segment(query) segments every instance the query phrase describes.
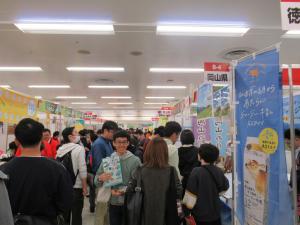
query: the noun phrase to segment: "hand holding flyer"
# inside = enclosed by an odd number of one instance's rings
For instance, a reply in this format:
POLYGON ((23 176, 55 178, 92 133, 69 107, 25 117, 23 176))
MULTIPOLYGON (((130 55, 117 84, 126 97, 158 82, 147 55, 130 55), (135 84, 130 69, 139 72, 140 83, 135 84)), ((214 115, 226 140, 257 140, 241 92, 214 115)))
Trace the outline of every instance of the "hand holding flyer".
POLYGON ((103 165, 104 173, 109 174, 111 175, 110 179, 107 179, 104 183, 104 187, 111 187, 122 183, 123 181, 121 167, 120 160, 118 156, 113 154, 111 157, 104 158, 103 161, 103 165))

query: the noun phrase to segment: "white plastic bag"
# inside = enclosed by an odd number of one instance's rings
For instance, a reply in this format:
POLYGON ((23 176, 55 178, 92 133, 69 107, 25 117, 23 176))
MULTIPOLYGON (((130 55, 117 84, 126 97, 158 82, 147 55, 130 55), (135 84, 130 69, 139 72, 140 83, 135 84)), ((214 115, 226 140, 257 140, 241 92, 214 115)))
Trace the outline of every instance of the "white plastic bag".
POLYGON ((110 200, 111 194, 111 189, 110 187, 106 187, 102 186, 99 190, 97 196, 96 202, 99 203, 106 203, 110 200))

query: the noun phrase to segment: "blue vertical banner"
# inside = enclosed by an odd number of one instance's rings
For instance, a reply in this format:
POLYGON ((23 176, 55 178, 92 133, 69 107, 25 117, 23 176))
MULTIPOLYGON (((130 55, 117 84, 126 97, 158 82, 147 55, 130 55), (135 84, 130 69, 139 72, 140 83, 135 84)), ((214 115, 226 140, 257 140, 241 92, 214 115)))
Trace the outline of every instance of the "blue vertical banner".
POLYGON ((279 71, 279 53, 276 48, 272 50, 262 53, 239 62, 235 69, 235 86, 237 104, 236 111, 237 143, 238 141, 236 157, 238 186, 237 195, 237 215, 241 225, 251 224, 252 225, 275 225, 292 224, 293 215, 291 199, 289 193, 289 189, 284 148, 283 125, 283 108, 281 79, 279 71))

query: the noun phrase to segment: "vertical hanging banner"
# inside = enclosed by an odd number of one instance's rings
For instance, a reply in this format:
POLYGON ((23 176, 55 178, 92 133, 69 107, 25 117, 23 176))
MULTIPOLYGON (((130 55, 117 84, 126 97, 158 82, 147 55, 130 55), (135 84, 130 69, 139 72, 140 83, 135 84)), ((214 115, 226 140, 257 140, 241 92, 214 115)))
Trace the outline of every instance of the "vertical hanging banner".
POLYGON ((279 53, 276 48, 272 50, 256 55, 255 58, 250 57, 241 62, 236 66, 235 71, 236 100, 238 103, 236 109, 237 141, 237 176, 238 181, 237 200, 237 214, 241 225, 251 224, 252 225, 275 225, 292 224, 293 214, 289 192, 289 187, 287 179, 287 173, 284 149, 282 101, 282 91, 279 72, 279 53))
POLYGON ((204 70, 205 70, 204 74, 204 78, 206 82, 211 82, 217 84, 215 83, 227 84, 229 81, 231 72, 229 63, 211 62, 207 62, 205 63, 204 64, 204 70))
MULTIPOLYGON (((284 128, 287 129, 289 128, 290 120, 290 108, 289 110, 290 102, 289 97, 284 97, 283 100, 283 114, 284 128)), ((295 128, 300 129, 300 95, 295 95, 294 98, 294 124, 295 128)))
POLYGON ((208 118, 213 116, 212 105, 213 105, 213 101, 212 84, 208 83, 204 83, 206 84, 201 85, 198 90, 198 96, 197 101, 198 99, 197 110, 197 115, 198 119, 208 118))
POLYGON ((227 143, 229 140, 229 121, 216 118, 209 119, 210 121, 210 143, 218 147, 220 151, 220 156, 224 158, 226 154, 227 147, 227 143))
POLYGON ((299 30, 300 28, 300 0, 281 0, 281 9, 282 29, 284 30, 299 30))

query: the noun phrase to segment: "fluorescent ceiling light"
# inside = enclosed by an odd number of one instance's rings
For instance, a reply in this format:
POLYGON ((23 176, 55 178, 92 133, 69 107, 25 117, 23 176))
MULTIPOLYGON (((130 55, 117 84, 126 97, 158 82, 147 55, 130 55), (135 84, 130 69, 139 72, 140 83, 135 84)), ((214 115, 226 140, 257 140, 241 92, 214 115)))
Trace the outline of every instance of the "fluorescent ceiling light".
POLYGON ((147 86, 148 89, 186 89, 186 86, 147 86))
POLYGON ((150 103, 148 102, 143 104, 148 105, 166 105, 169 103, 159 103, 155 102, 157 103, 151 102, 150 103))
POLYGON ((149 96, 151 97, 145 97, 145 99, 173 99, 176 97, 153 97, 149 96))
POLYGON ((73 102, 70 104, 75 105, 95 105, 98 103, 94 102, 73 102))
POLYGON ((14 25, 20 30, 25 33, 31 33, 54 34, 114 34, 114 28, 112 24, 103 24, 95 22, 91 23, 85 22, 34 22, 21 22, 19 23, 15 23, 14 25))
POLYGON ((11 86, 9 85, 0 85, 1 88, 11 88, 11 86))
POLYGON ((150 68, 149 71, 153 73, 197 73, 204 72, 204 69, 202 68, 150 68))
POLYGON ((111 86, 107 85, 109 86, 103 85, 104 86, 95 85, 91 85, 89 86, 88 87, 88 88, 101 89, 126 89, 130 87, 128 86, 111 86))
POLYGON ((111 102, 107 104, 111 105, 131 105, 134 103, 128 102, 111 102))
POLYGON ((3 72, 36 72, 43 71, 41 67, 6 67, 8 66, 4 67, 0 66, 0 71, 3 72))
POLYGON ((70 86, 68 85, 29 85, 28 88, 70 88, 70 86))
POLYGON ((102 109, 102 107, 94 106, 88 106, 84 107, 76 107, 76 109, 102 109))
POLYGON ((158 25, 157 28, 157 34, 160 35, 173 35, 194 36, 215 36, 234 37, 240 37, 244 35, 250 28, 246 27, 228 26, 218 26, 186 25, 158 25))
POLYGON ((135 107, 125 107, 127 106, 123 107, 125 106, 121 106, 119 107, 112 107, 115 109, 133 109, 135 107))
POLYGON ((56 99, 87 99, 87 96, 57 96, 56 99))
POLYGON ((282 37, 285 38, 300 38, 300 30, 290 30, 286 32, 282 37))
POLYGON ((100 98, 105 99, 130 99, 133 97, 127 96, 103 96, 100 98))
POLYGON ((154 110, 157 109, 161 109, 161 107, 145 107, 142 109, 148 110, 152 110, 150 109, 154 110))
POLYGON ((35 99, 42 99, 42 96, 34 96, 35 99))
POLYGON ((123 72, 126 70, 122 67, 68 67, 66 68, 68 71, 77 72, 123 72))

